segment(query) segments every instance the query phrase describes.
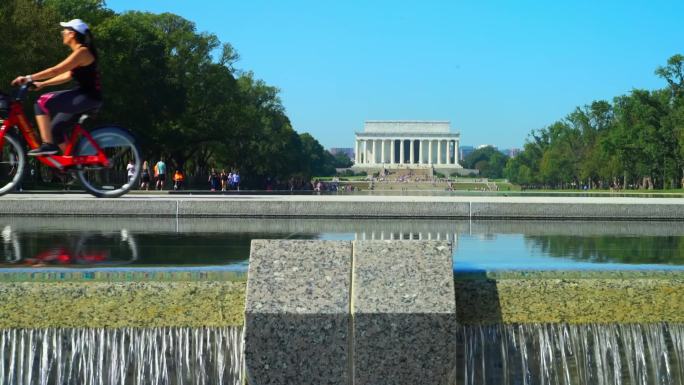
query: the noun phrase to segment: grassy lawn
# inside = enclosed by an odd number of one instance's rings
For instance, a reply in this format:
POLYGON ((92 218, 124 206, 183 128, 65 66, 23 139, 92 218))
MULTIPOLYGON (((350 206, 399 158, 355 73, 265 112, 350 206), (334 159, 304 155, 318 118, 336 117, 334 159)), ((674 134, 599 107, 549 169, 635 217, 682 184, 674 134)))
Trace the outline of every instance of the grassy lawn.
POLYGON ((568 189, 527 189, 521 192, 525 192, 536 193, 580 193, 603 194, 608 194, 606 195, 615 194, 684 194, 684 189, 665 189, 661 190, 653 189, 655 190, 642 189, 632 190, 634 189, 624 190, 617 190, 613 191, 607 190, 600 190, 596 189, 592 190, 568 189))

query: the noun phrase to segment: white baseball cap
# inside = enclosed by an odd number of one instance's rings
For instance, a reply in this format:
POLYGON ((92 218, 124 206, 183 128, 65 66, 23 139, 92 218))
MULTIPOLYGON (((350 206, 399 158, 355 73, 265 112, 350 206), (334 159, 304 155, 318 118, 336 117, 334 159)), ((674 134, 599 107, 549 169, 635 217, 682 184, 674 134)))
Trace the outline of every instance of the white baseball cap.
POLYGON ((88 25, 80 19, 74 19, 68 22, 60 22, 61 27, 70 28, 76 31, 81 34, 85 35, 86 33, 89 29, 88 25))

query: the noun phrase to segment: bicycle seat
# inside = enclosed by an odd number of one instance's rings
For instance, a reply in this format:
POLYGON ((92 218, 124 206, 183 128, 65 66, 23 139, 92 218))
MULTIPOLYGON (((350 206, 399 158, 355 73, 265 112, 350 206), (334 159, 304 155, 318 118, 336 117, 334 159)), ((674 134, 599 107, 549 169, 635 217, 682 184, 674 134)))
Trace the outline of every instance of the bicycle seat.
POLYGON ((80 114, 78 121, 80 125, 84 124, 84 122, 91 118, 94 118, 97 114, 99 112, 99 108, 96 108, 91 110, 85 111, 86 112, 80 114))

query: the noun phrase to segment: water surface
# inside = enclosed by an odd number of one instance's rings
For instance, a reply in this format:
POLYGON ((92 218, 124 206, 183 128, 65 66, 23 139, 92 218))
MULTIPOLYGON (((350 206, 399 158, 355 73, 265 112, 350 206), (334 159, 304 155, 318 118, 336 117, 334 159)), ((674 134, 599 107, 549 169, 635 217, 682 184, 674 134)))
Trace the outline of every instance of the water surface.
POLYGON ((595 270, 684 270, 684 225, 670 222, 490 221, 447 220, 364 220, 296 219, 133 219, 111 218, 20 218, 0 217, 1 244, 0 251, 0 269, 149 268, 223 269, 246 270, 251 239, 390 240, 447 240, 453 244, 454 270, 461 271, 590 269, 595 270))

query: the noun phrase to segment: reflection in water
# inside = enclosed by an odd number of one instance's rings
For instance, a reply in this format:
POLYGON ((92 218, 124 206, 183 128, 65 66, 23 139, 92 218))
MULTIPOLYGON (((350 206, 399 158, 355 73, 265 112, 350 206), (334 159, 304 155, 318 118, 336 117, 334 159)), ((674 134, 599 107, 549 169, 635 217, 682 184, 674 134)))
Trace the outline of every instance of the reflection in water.
POLYGON ((655 264, 665 264, 684 265, 684 237, 676 236, 643 237, 607 236, 575 236, 549 235, 547 236, 524 236, 531 248, 538 248, 541 253, 554 257, 571 258, 577 260, 598 263, 655 264))
POLYGON ((4 267, 34 265, 59 266, 117 265, 148 266, 186 266, 231 265, 245 269, 252 239, 399 240, 442 240, 452 243, 456 270, 536 269, 650 268, 669 268, 684 267, 684 226, 677 226, 671 222, 595 222, 424 220, 279 219, 208 218, 186 219, 167 219, 111 218, 95 220, 88 218, 42 218, 32 217, 16 218, 0 217, 2 233, 0 262, 4 267))
POLYGON ((124 228, 117 234, 100 234, 83 232, 64 236, 48 234, 34 234, 28 233, 22 234, 13 230, 9 225, 4 227, 2 233, 4 262, 16 265, 44 266, 53 265, 120 265, 135 262, 138 258, 138 248, 134 236, 124 228))

